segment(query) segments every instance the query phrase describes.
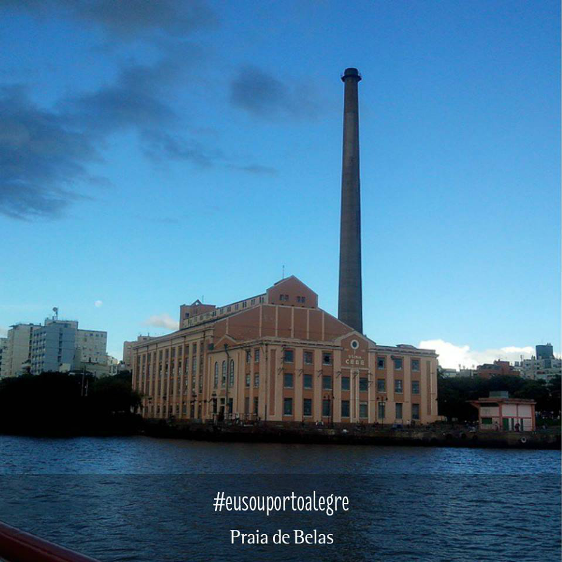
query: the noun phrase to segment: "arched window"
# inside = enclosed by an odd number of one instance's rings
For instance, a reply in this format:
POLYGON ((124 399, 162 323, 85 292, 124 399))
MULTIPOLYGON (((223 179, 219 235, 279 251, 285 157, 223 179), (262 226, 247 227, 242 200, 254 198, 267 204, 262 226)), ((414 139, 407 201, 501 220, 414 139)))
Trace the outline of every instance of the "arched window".
POLYGON ((222 369, 221 386, 224 387, 226 383, 226 367, 227 369, 226 361, 223 361, 222 364, 222 369))
POLYGON ((216 388, 218 387, 219 369, 218 362, 215 362, 214 367, 214 387, 216 388))
POLYGON ((234 360, 231 359, 230 361, 229 378, 229 386, 232 387, 234 386, 234 360))

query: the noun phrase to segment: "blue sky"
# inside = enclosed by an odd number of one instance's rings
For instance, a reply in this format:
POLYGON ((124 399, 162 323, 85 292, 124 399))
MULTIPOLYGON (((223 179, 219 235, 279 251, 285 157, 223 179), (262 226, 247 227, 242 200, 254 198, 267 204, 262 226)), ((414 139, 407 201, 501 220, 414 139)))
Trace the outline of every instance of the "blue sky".
POLYGON ((123 341, 141 333, 164 334, 177 318, 179 305, 200 298, 218 305, 261 292, 280 278, 283 266, 319 293, 321 307, 336 315, 337 297, 343 84, 338 77, 349 65, 360 69, 360 114, 363 245, 364 324, 367 335, 382 344, 431 342, 476 354, 465 361, 527 353, 529 346, 550 341, 560 350, 559 89, 560 16, 558 2, 483 1, 217 2, 27 0, 0 4, 0 221, 3 241, 0 251, 0 329, 16 322, 42 321, 56 305, 63 317, 78 319, 82 327, 108 331, 108 351, 120 357, 123 341))

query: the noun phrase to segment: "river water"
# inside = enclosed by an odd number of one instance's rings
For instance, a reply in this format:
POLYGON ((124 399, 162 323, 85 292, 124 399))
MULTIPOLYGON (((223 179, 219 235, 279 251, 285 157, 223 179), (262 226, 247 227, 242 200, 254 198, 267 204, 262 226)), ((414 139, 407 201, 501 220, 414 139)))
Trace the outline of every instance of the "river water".
POLYGON ((387 561, 398 562, 429 561, 559 561, 560 557, 560 451, 269 444, 208 443, 142 437, 53 439, 0 436, 0 519, 8 523, 103 561, 171 562, 229 560, 254 561, 387 561), (349 509, 329 516, 321 512, 238 513, 213 510, 213 497, 219 492, 232 495, 334 495, 349 496, 349 509), (241 544, 238 537, 231 545, 232 530, 269 540, 267 544, 241 544), (278 530, 287 535, 289 544, 271 544, 278 530), (312 544, 293 544, 301 532, 310 534, 312 544), (317 544, 330 534, 334 544, 317 544))

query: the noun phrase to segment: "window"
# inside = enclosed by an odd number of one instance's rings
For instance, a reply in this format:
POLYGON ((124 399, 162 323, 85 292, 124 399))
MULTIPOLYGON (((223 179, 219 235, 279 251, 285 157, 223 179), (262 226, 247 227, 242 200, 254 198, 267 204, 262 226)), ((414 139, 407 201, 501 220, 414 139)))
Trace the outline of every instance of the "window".
POLYGON ((400 420, 402 419, 402 415, 403 405, 402 403, 396 403, 395 408, 396 406, 396 419, 400 420))
POLYGON ((420 371, 420 361, 417 359, 412 359, 411 362, 411 370, 414 371, 420 371))
POLYGON ((368 418, 368 403, 366 402, 360 402, 359 407, 359 417, 362 418, 368 418))
POLYGON ((384 379, 377 379, 377 392, 386 392, 386 380, 384 379))
POLYGON ((384 357, 381 357, 377 358, 377 368, 380 369, 384 369, 385 367, 385 359, 384 357))
POLYGON ((331 365, 332 363, 332 354, 330 353, 323 353, 323 364, 326 365, 331 365))
POLYGON ((235 373, 235 369, 234 360, 231 359, 229 365, 229 386, 232 387, 234 386, 235 373))
POLYGON ((244 404, 244 413, 247 414, 249 413, 249 397, 245 397, 244 404))
POLYGON ((345 376, 341 378, 341 390, 344 391, 349 391, 350 389, 350 377, 345 376))
POLYGON ((291 373, 285 373, 284 376, 284 387, 287 388, 293 388, 293 374, 291 373))
POLYGON ((341 416, 344 417, 349 417, 350 415, 350 401, 348 400, 342 400, 341 405, 341 416))
POLYGON ((420 418, 420 405, 416 403, 414 404, 412 404, 412 419, 415 420, 419 420, 420 418))
POLYGON ((380 420, 384 420, 385 416, 385 402, 379 402, 378 405, 378 419, 380 420))
POLYGON ((303 401, 303 415, 306 416, 312 416, 312 399, 305 398, 303 401))
POLYGON ((306 389, 312 389, 313 387, 313 379, 312 375, 308 374, 304 374, 306 375, 303 375, 303 388, 306 389))
POLYGON ((259 375, 257 372, 254 376, 254 387, 257 388, 259 387, 259 375))
POLYGON ((215 362, 214 367, 214 387, 217 388, 218 386, 219 370, 218 372, 219 367, 218 366, 218 362, 215 362))
POLYGON ((251 376, 250 374, 246 374, 245 379, 245 385, 246 387, 250 387, 251 383, 251 376))
POLYGON ((255 363, 259 363, 260 361, 260 351, 259 349, 255 349, 254 352, 254 361, 255 363))
POLYGON ((330 416, 331 414, 331 401, 328 399, 324 399, 322 402, 322 415, 325 416, 330 416))
POLYGON ((400 379, 396 379, 395 382, 395 392, 401 394, 403 391, 403 381, 400 379))
POLYGON ((221 382, 221 386, 224 387, 226 383, 226 371, 227 367, 226 365, 226 361, 222 361, 222 371, 221 382))
POLYGON ((312 365, 313 363, 313 353, 310 351, 305 351, 304 354, 304 364, 308 365, 312 365))
POLYGON ((403 361, 402 358, 393 358, 394 365, 394 369, 397 370, 401 370, 402 368, 403 361))
POLYGON ((418 381, 412 381, 412 394, 419 394, 420 392, 420 382, 418 381))
POLYGON ((254 397, 254 414, 257 415, 258 413, 259 401, 258 397, 254 397))
POLYGON ((481 423, 485 425, 491 425, 492 423, 492 418, 488 417, 484 417, 481 419, 481 423))
POLYGON ((246 352, 246 363, 250 363, 251 361, 251 352, 252 351, 248 350, 246 352))
POLYGON ((293 360, 294 354, 293 350, 285 349, 284 352, 284 362, 287 363, 293 363, 293 360))
POLYGON ((323 376, 322 379, 322 388, 325 390, 331 390, 332 388, 332 377, 330 376, 323 376))
POLYGON ((359 390, 360 392, 364 392, 368 391, 369 383, 368 378, 364 377, 361 377, 359 381, 359 390))
POLYGON ((292 415, 293 411, 293 399, 291 398, 284 398, 283 415, 288 416, 292 415))

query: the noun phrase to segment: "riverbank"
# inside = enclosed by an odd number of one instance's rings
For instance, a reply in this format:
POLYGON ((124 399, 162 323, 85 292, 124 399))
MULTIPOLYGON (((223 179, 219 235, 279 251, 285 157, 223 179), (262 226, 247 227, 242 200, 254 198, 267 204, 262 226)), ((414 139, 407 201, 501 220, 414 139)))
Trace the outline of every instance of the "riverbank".
POLYGON ((143 431, 146 436, 211 441, 240 442, 257 442, 312 444, 365 445, 486 448, 532 449, 560 450, 561 446, 560 431, 520 432, 507 432, 473 431, 451 427, 388 428, 377 426, 355 426, 332 428, 313 426, 291 426, 273 423, 254 425, 188 423, 177 422, 146 421, 143 431))

